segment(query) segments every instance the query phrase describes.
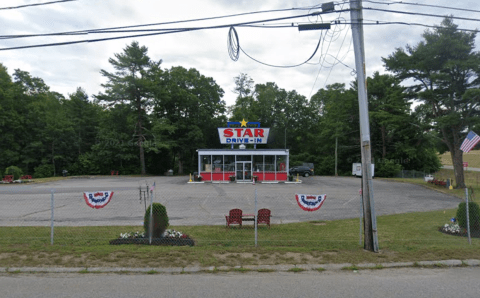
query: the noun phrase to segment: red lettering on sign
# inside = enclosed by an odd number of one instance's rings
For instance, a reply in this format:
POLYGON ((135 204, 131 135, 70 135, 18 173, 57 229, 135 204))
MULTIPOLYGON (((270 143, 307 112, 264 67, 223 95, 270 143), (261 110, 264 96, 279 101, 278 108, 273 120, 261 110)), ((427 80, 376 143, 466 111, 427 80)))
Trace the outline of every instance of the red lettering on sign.
POLYGON ((230 128, 228 128, 224 130, 224 137, 227 137, 228 138, 233 136, 233 130, 230 128))
POLYGON ((245 131, 243 135, 243 137, 247 136, 249 137, 253 137, 253 135, 251 131, 252 130, 248 128, 246 129, 245 130, 245 131))
POLYGON ((264 130, 262 129, 255 129, 255 137, 264 137, 264 130))
POLYGON ((235 130, 237 133, 237 137, 242 137, 241 131, 242 133, 243 129, 241 128, 235 128, 235 130))

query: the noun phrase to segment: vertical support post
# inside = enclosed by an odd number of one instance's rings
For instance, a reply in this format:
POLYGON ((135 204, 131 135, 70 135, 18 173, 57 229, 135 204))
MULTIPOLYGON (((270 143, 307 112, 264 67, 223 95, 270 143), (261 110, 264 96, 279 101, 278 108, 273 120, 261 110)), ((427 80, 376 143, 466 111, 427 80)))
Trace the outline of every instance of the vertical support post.
POLYGON ((467 230, 468 242, 471 246, 471 237, 470 230, 469 213, 469 199, 468 188, 465 188, 466 204, 466 212, 467 226, 467 230))
MULTIPOLYGON (((149 244, 153 243, 152 242, 153 226, 153 191, 151 191, 150 194, 150 213, 149 218, 150 216, 149 227, 149 244)), ((148 186, 147 188, 147 194, 148 192, 148 186)))
POLYGON ((52 246, 54 243, 54 189, 51 189, 51 234, 50 241, 52 246))
POLYGON ((258 243, 258 221, 257 198, 257 190, 255 187, 255 209, 254 214, 255 214, 254 218, 255 236, 255 247, 257 247, 258 243))
POLYGON ((360 200, 361 205, 360 208, 359 226, 359 245, 363 244, 362 243, 362 229, 363 211, 363 198, 362 189, 359 190, 360 200))
POLYGON ((338 136, 336 137, 335 148, 335 177, 339 176, 338 175, 337 170, 337 162, 338 156, 337 152, 338 144, 338 136))
POLYGON ((351 15, 352 25, 351 24, 354 48, 357 79, 360 121, 361 143, 362 169, 362 180, 364 219, 364 249, 378 253, 378 244, 376 220, 374 209, 371 164, 371 153, 370 134, 368 108, 366 78, 363 27, 362 0, 350 0, 351 15))

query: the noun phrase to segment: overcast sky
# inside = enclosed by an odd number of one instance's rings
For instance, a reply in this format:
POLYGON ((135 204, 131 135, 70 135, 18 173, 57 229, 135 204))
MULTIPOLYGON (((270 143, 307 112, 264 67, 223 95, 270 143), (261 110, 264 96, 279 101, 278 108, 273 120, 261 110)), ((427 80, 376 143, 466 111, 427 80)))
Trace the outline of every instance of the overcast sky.
MULTIPOLYGON (((42 34, 170 22, 264 11, 289 9, 285 11, 264 13, 246 14, 236 17, 135 28, 130 29, 158 29, 215 26, 265 20, 258 25, 290 25, 286 28, 250 27, 236 26, 240 46, 247 54, 264 63, 281 66, 296 65, 305 61, 312 55, 319 40, 321 44, 316 54, 309 63, 294 68, 278 68, 266 66, 252 60, 241 52, 237 62, 230 59, 227 45, 228 27, 214 29, 68 45, 0 51, 0 63, 7 67, 10 74, 16 69, 27 71, 33 76, 42 78, 51 89, 67 96, 81 86, 91 97, 103 91, 101 84, 106 81, 100 74, 100 69, 113 70, 108 60, 134 40, 147 47, 149 57, 154 60, 162 60, 162 69, 177 66, 197 69, 201 74, 213 78, 225 91, 224 99, 229 106, 235 102, 234 77, 245 72, 257 83, 275 82, 279 87, 288 91, 293 90, 309 98, 319 89, 334 83, 344 83, 348 85, 353 79, 355 65, 350 25, 341 24, 332 26, 329 31, 298 31, 296 25, 317 22, 350 21, 350 12, 322 14, 316 17, 305 17, 267 22, 266 20, 322 12, 320 8, 308 8, 318 6, 325 2, 310 1, 244 0, 192 0, 172 1, 150 0, 81 0, 46 5, 7 9, 2 8, 55 1, 51 0, 1 0, 0 5, 0 35, 42 34), (306 8, 305 10, 289 10, 292 8, 306 8)), ((418 44, 426 27, 389 24, 391 25, 364 25, 367 76, 371 76, 375 71, 385 73, 381 58, 386 57, 399 47, 418 44)), ((363 6, 369 8, 480 19, 480 12, 420 6, 408 4, 385 4, 396 2, 383 0, 364 1, 363 6)), ((135 35, 141 32, 124 32, 66 36, 57 36, 4 39, 0 42, 0 50, 4 48, 135 35)), ((363 13, 365 21, 418 23, 426 25, 439 25, 443 18, 364 9, 363 13)), ((480 11, 479 0, 460 0, 455 2, 444 0, 427 1, 423 0, 412 0, 404 2, 453 7, 480 11)), ((477 29, 479 21, 455 20, 460 28, 477 29)), ((348 1, 336 3, 335 10, 349 9, 348 1)))

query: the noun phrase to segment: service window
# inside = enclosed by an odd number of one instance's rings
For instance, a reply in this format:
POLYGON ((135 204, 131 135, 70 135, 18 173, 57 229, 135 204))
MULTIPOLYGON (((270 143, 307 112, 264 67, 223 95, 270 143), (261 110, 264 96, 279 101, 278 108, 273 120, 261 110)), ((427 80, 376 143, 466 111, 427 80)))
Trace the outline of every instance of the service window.
POLYGON ((225 155, 224 158, 224 171, 233 172, 235 171, 235 156, 233 155, 225 155))
POLYGON ((212 167, 211 156, 209 155, 203 155, 201 161, 201 171, 204 172, 210 172, 212 171, 212 167))
POLYGON ((212 157, 213 161, 213 166, 212 171, 215 172, 222 172, 223 170, 223 156, 221 155, 215 155, 212 157))
POLYGON ((270 172, 276 171, 275 170, 275 156, 273 155, 265 155, 265 171, 270 172))
POLYGON ((264 170, 264 156, 262 155, 254 155, 253 158, 253 171, 259 172, 264 170))

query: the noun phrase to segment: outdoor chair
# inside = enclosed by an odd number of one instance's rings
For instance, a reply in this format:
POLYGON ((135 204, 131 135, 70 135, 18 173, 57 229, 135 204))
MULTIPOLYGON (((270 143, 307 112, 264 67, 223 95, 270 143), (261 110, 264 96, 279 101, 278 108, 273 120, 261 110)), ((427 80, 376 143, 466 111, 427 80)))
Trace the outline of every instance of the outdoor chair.
POLYGON ((271 211, 268 209, 264 208, 259 210, 258 209, 257 220, 257 225, 260 224, 267 224, 270 229, 270 223, 271 211))
POLYGON ((229 211, 229 215, 226 215, 226 222, 228 227, 230 227, 230 224, 237 224, 241 226, 242 226, 242 217, 243 213, 241 209, 232 209, 229 211))

